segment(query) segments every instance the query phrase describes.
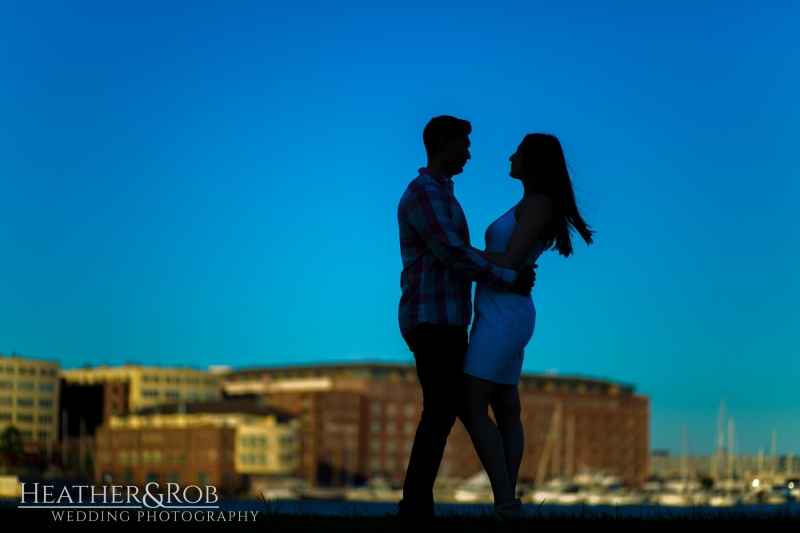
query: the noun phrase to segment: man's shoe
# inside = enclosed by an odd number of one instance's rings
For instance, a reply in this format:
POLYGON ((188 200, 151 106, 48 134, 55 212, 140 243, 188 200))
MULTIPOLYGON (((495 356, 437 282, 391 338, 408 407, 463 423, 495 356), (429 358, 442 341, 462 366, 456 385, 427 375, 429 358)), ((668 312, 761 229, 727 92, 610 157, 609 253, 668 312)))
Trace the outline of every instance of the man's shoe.
POLYGON ((408 522, 431 521, 435 519, 436 517, 433 504, 419 505, 409 504, 406 500, 401 500, 398 505, 400 509, 396 515, 401 521, 408 522))
POLYGON ((516 499, 509 502, 495 506, 492 515, 497 521, 504 521, 522 518, 526 516, 521 504, 521 499, 516 499))

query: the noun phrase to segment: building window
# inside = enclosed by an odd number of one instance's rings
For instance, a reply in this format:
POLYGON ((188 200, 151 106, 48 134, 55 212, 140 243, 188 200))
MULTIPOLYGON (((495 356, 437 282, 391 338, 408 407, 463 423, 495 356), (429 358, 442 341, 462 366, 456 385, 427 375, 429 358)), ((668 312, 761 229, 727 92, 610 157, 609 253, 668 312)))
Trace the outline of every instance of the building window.
POLYGON ((6 421, 10 422, 12 419, 12 413, 8 412, 0 412, 0 421, 6 421))
POLYGON ((374 472, 378 472, 380 469, 380 460, 376 458, 374 458, 370 460, 370 467, 373 473, 374 472))
POLYGON ((381 448, 381 441, 376 439, 371 441, 371 443, 370 448, 372 452, 379 452, 381 448))
POLYGON ((169 476, 169 483, 179 484, 180 480, 180 475, 177 473, 170 473, 169 476))
POLYGON ((179 399, 180 396, 179 391, 173 390, 169 390, 167 391, 166 391, 165 395, 167 399, 175 400, 179 399))
POLYGON ((387 459, 385 463, 386 470, 392 472, 390 471, 394 471, 396 467, 396 463, 394 459, 387 459))
POLYGON ((213 393, 208 392, 205 395, 206 400, 214 400, 216 397, 217 396, 213 393))
POLYGON ((199 473, 198 476, 198 484, 202 486, 205 486, 210 485, 210 475, 206 473, 199 473))
POLYGON ((24 439, 32 439, 33 437, 33 431, 31 430, 21 430, 20 432, 20 436, 24 439))
POLYGON ((415 428, 414 424, 410 422, 406 422, 404 425, 404 434, 409 435, 413 434, 415 428))
POLYGON ((52 423, 52 416, 50 415, 39 415, 38 418, 38 423, 41 424, 48 424, 48 425, 52 423))
POLYGON ((133 485, 133 473, 131 472, 124 472, 122 475, 122 484, 125 485, 133 485))
POLYGON ((396 424, 393 422, 388 422, 386 425, 386 433, 391 435, 396 433, 396 424))
POLYGON ((158 479, 159 477, 158 473, 152 472, 148 472, 146 475, 146 483, 158 483, 158 479))
POLYGON ((196 391, 192 391, 185 394, 186 401, 197 401, 199 397, 199 395, 196 391))
POLYGON ((19 398, 18 397, 17 402, 18 407, 32 407, 34 406, 34 402, 33 398, 19 398))
POLYGON ((381 426, 380 422, 372 422, 371 425, 371 433, 375 434, 379 434, 381 431, 381 426))
POLYGON ((33 382, 25 382, 21 381, 19 382, 18 383, 18 390, 23 391, 34 391, 35 389, 35 383, 33 382))
POLYGON ((294 454, 290 453, 286 454, 281 454, 280 457, 280 462, 284 464, 292 462, 294 459, 294 454))
POLYGON ((0 396, 0 405, 6 406, 10 406, 13 405, 13 397, 9 396, 0 396))
POLYGON ((141 393, 143 398, 157 398, 158 396, 158 390, 152 389, 143 389, 141 393))
POLYGON ((51 399, 40 399, 39 402, 39 407, 42 408, 52 408, 53 406, 53 400, 51 399))
POLYGON ((52 383, 40 383, 40 384, 39 388, 40 392, 53 392, 54 388, 54 384, 52 383))
POLYGON ((16 417, 16 421, 19 423, 33 423, 33 415, 29 414, 17 413, 16 417))
POLYGON ((166 464, 170 465, 174 464, 174 454, 172 453, 167 453, 166 456, 166 464))
POLYGON ((38 431, 37 434, 37 439, 40 440, 49 440, 50 438, 50 432, 46 431, 38 431))
POLYGON ((374 415, 380 415, 381 411, 381 405, 378 403, 373 403, 371 406, 371 414, 374 415))
POLYGON ((413 445, 413 441, 409 440, 406 440, 404 444, 404 450, 406 453, 410 453, 412 449, 413 445))
POLYGON ((410 417, 414 415, 415 413, 415 409, 413 404, 406 404, 404 409, 404 413, 406 417, 410 417))
POLYGON ((389 403, 386 407, 386 414, 388 417, 392 417, 396 415, 397 409, 395 404, 393 403, 389 403))
POLYGON ((13 382, 11 381, 4 380, 0 380, 0 390, 8 390, 13 389, 13 382))
POLYGON ((186 461, 186 454, 182 452, 180 454, 179 452, 177 457, 178 463, 178 465, 185 465, 186 461))
POLYGON ((390 453, 394 452, 395 450, 395 441, 393 440, 388 440, 386 443, 386 451, 390 453))

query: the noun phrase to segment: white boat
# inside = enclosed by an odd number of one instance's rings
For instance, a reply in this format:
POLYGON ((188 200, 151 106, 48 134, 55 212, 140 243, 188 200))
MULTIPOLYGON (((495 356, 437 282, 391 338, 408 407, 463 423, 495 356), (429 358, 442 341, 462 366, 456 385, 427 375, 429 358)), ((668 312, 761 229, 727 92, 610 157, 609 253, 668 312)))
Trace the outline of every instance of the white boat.
POLYGON ((742 492, 738 491, 723 489, 715 489, 710 495, 708 499, 708 505, 714 507, 729 507, 739 505, 742 500, 742 492))
POLYGON ((343 488, 310 487, 304 486, 292 488, 296 498, 300 499, 315 500, 344 500, 346 495, 347 489, 343 488))
POLYGON ((730 479, 724 479, 716 483, 708 498, 708 505, 714 507, 729 507, 741 504, 744 496, 746 487, 744 482, 730 479))
POLYGON ((455 487, 454 497, 455 501, 463 503, 492 503, 494 499, 490 481, 488 475, 484 470, 481 471, 467 479, 462 483, 455 487))
POLYGON ((397 502, 402 499, 403 492, 402 487, 397 486, 388 479, 383 476, 375 476, 369 480, 366 486, 348 489, 345 493, 345 498, 350 501, 366 501, 389 502, 397 502))
POLYGON ((571 505, 588 504, 587 499, 600 496, 599 492, 593 491, 583 486, 575 484, 572 484, 562 488, 561 492, 557 493, 548 503, 560 505, 571 505))
POLYGON ((667 481, 662 485, 661 492, 654 497, 653 503, 664 506, 671 506, 690 507, 696 505, 701 505, 704 497, 700 492, 700 486, 698 482, 691 480, 667 481))
POLYGON ((560 494, 564 488, 570 484, 570 481, 562 478, 554 478, 547 481, 539 488, 534 488, 530 497, 530 502, 538 505, 545 504, 550 504, 554 502, 558 494, 560 494))
MULTIPOLYGON (((644 505, 649 502, 650 496, 646 493, 631 491, 625 488, 620 488, 601 495, 600 504, 617 506, 638 505, 644 505)), ((591 503, 591 505, 596 505, 598 504, 591 503)), ((588 500, 586 504, 590 504, 588 500)))

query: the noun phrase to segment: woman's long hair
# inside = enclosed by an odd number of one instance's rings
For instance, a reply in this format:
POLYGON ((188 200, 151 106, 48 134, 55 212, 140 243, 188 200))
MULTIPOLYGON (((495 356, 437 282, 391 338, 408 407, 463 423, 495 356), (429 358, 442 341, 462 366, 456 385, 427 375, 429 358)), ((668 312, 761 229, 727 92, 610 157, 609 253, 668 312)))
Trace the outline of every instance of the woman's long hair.
POLYGON ((543 193, 551 199, 553 210, 547 249, 557 249, 560 254, 567 258, 573 251, 571 233, 574 228, 588 245, 593 242, 592 236, 595 232, 583 219, 577 206, 573 189, 561 144, 556 137, 548 134, 536 133, 526 135, 522 144, 522 162, 523 180, 533 185, 533 193, 543 193))

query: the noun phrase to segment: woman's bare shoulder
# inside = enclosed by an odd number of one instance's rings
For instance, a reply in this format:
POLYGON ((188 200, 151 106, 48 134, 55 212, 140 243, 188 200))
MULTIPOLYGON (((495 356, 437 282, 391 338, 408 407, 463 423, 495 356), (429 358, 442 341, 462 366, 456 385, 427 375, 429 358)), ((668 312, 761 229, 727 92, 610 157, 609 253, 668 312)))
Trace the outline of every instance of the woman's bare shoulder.
POLYGON ((520 203, 515 211, 515 216, 518 220, 523 215, 531 216, 529 215, 536 214, 549 218, 552 211, 552 201, 549 196, 541 193, 537 193, 525 199, 520 203))

